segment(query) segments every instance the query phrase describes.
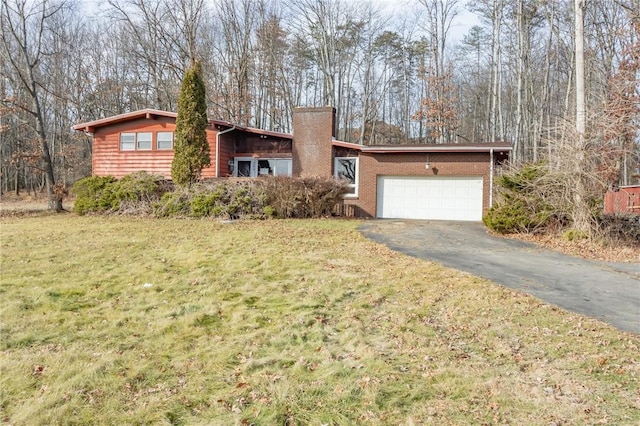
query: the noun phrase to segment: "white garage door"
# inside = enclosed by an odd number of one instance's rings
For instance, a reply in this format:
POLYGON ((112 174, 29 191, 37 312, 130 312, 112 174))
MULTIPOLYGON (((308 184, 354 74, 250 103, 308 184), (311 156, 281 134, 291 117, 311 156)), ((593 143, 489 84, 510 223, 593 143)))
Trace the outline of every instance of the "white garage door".
POLYGON ((469 221, 480 221, 482 217, 483 193, 483 177, 417 177, 395 176, 379 176, 377 182, 377 218, 388 218, 423 219, 469 221))

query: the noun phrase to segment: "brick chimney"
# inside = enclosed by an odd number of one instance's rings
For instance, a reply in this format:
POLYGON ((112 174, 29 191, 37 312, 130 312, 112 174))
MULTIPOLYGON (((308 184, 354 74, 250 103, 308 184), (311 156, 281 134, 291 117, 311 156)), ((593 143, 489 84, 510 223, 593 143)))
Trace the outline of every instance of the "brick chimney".
POLYGON ((332 139, 335 135, 335 109, 331 107, 306 107, 302 108, 295 108, 293 112, 293 135, 292 158, 292 176, 320 176, 331 177, 333 173, 332 148, 332 139))

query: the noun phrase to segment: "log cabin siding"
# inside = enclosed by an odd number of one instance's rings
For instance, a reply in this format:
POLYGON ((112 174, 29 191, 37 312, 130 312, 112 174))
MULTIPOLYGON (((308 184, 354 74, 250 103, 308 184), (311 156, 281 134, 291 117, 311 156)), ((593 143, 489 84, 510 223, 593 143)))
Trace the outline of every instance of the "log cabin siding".
POLYGON ((233 176, 233 172, 231 166, 230 168, 229 163, 233 158, 235 153, 234 146, 234 142, 236 135, 232 132, 220 136, 220 144, 219 149, 220 163, 219 161, 220 172, 219 177, 226 177, 233 176))
MULTIPOLYGON (((175 132, 175 119, 168 117, 157 117, 151 120, 144 118, 133 120, 96 129, 94 136, 93 153, 92 160, 93 174, 99 176, 112 176, 119 178, 132 173, 143 170, 150 173, 158 174, 170 179, 171 173, 171 166, 174 154, 173 150, 158 150, 156 146, 157 140, 157 132, 175 132), (122 132, 131 133, 152 132, 152 150, 120 150, 120 136, 122 132)), ((215 178, 215 153, 216 131, 212 129, 207 129, 207 138, 210 147, 211 165, 202 171, 202 178, 215 178)))

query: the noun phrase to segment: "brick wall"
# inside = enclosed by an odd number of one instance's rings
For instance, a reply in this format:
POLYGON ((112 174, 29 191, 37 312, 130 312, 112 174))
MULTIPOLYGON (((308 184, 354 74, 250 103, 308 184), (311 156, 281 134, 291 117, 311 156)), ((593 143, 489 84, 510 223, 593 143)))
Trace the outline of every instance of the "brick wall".
POLYGON ((353 207, 354 215, 362 217, 376 217, 377 177, 386 175, 401 176, 420 176, 424 177, 435 176, 483 176, 483 211, 487 210, 489 206, 490 166, 490 153, 455 153, 361 153, 359 163, 359 178, 358 199, 345 199, 345 205, 353 207), (428 161, 430 169, 424 168, 428 161))
POLYGON ((333 171, 332 150, 331 140, 334 135, 335 109, 331 107, 321 108, 296 108, 293 112, 293 125, 292 168, 293 176, 332 176, 333 171))

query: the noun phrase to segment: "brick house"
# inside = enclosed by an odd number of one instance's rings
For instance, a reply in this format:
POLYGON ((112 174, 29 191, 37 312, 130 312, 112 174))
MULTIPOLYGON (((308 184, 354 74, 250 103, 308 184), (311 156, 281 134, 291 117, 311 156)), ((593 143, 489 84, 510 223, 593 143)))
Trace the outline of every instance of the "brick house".
MULTIPOLYGON (((316 108, 295 108, 293 115, 293 134, 266 131, 211 119, 206 132, 211 154, 211 165, 203 170, 202 178, 255 177, 267 175, 312 176, 332 176, 349 180, 351 187, 343 206, 346 214, 361 217, 454 220, 479 221, 492 203, 492 191, 495 168, 508 158, 512 146, 504 143, 483 144, 393 145, 362 145, 334 140, 335 110, 331 107, 316 108)), ((74 130, 92 134, 93 140, 92 174, 120 178, 132 172, 143 170, 170 178, 176 113, 147 109, 75 125, 74 130)))

